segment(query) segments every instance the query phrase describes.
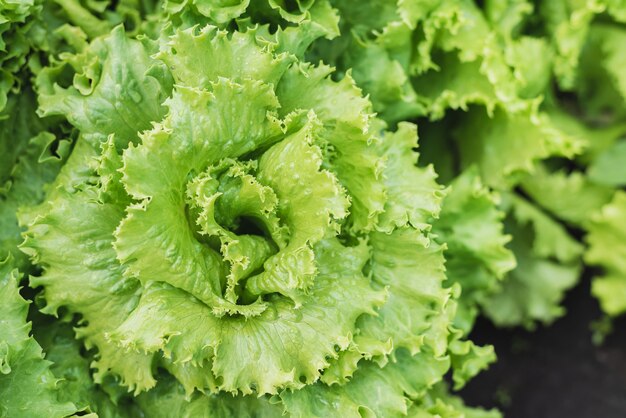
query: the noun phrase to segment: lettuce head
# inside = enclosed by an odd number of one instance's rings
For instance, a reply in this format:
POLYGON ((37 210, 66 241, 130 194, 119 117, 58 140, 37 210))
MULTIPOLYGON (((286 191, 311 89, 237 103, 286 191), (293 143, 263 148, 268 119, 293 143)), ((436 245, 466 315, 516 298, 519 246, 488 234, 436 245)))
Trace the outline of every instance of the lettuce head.
POLYGON ((179 416, 243 416, 248 413, 272 416, 284 412, 294 416, 360 416, 364 411, 379 416, 403 415, 411 411, 458 410, 460 404, 435 386, 452 367, 458 387, 493 359, 492 347, 474 347, 453 324, 459 287, 445 285, 444 248, 431 234, 431 219, 438 217, 445 189, 436 182, 433 167, 418 168, 416 126, 404 122, 389 133, 348 73, 339 82, 331 79, 333 69, 323 64, 315 66, 300 59, 303 44, 289 42, 289 28, 272 33, 264 26, 250 26, 235 32, 197 25, 188 28, 165 26, 159 40, 129 38, 120 26, 42 70, 37 79, 41 116, 66 118, 78 135, 69 157, 41 204, 20 218, 27 238, 20 248, 44 271, 30 280, 32 286, 42 287, 43 312, 76 320, 76 335, 90 351, 94 382, 105 387, 111 382, 134 393, 134 401, 150 417, 177 409, 179 416), (75 74, 70 85, 65 82, 68 72, 75 74))

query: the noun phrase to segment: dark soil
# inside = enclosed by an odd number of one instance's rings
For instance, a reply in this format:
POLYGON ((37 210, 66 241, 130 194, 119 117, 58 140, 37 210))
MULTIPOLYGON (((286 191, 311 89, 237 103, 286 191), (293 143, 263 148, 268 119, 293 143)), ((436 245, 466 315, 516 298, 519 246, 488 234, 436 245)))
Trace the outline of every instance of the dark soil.
POLYGON ((471 337, 477 343, 494 345, 498 356, 498 361, 468 384, 461 394, 469 405, 499 408, 509 418, 626 418, 626 317, 614 321, 614 330, 600 346, 592 342, 592 323, 603 317, 598 304, 590 294, 590 274, 586 274, 580 284, 567 295, 564 305, 568 313, 549 327, 541 327, 534 331, 497 329, 485 319, 480 319, 471 337))

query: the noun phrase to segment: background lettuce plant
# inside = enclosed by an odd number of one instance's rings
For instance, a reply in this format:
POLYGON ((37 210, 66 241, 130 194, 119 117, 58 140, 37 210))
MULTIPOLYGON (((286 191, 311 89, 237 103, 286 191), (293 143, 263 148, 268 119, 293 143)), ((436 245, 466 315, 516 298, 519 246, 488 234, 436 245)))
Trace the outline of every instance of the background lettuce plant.
POLYGON ((523 67, 522 50, 543 51, 543 40, 528 37, 512 40, 510 33, 533 7, 527 3, 486 2, 483 10, 471 1, 387 2, 371 2, 358 13, 348 12, 356 7, 354 2, 333 2, 344 16, 341 40, 319 43, 312 53, 344 69, 351 68, 356 81, 370 94, 376 111, 392 125, 402 119, 417 119, 422 133, 423 159, 433 163, 444 181, 452 182, 455 177, 467 196, 464 202, 467 207, 456 211, 473 213, 471 206, 482 207, 483 214, 473 217, 456 216, 461 223, 474 221, 466 234, 439 234, 454 242, 448 256, 454 260, 452 276, 470 290, 461 299, 467 308, 461 311, 459 322, 470 328, 479 306, 496 324, 532 326, 535 321, 549 322, 562 313, 558 305, 564 291, 575 283, 580 271, 581 246, 569 237, 565 229, 515 190, 520 181, 535 170, 537 162, 552 156, 572 156, 582 148, 580 139, 559 130, 540 107, 539 87, 546 77, 535 67, 523 67), (476 190, 486 186, 483 196, 471 195, 471 189, 461 186, 473 176, 476 190), (512 238, 509 248, 504 232, 512 238), (498 192, 489 199, 487 190, 498 192), (482 242, 483 248, 478 248, 476 242, 482 242), (381 74, 395 74, 385 78, 381 74), (374 8, 384 12, 373 13, 374 8))
MULTIPOLYGON (((504 230, 513 238, 505 250, 502 234, 485 234, 477 221, 474 226, 476 240, 468 241, 461 247, 452 244, 448 254, 453 269, 463 266, 463 274, 455 276, 470 292, 461 297, 462 306, 475 307, 461 310, 458 322, 470 324, 478 306, 497 324, 532 326, 535 321, 549 322, 564 312, 559 306, 563 293, 575 283, 581 271, 580 257, 585 251, 566 228, 590 230, 587 262, 606 266, 608 277, 594 281, 593 292, 600 297, 602 305, 613 314, 622 311, 621 270, 603 256, 600 247, 618 238, 619 227, 609 237, 600 232, 610 222, 608 212, 617 210, 618 203, 600 212, 620 183, 620 139, 624 133, 620 69, 624 6, 618 2, 542 2, 493 0, 478 5, 471 1, 371 2, 357 7, 356 2, 332 1, 340 13, 341 38, 319 42, 309 53, 351 73, 372 99, 374 110, 392 125, 400 120, 417 120, 421 133, 422 160, 433 162, 444 183, 477 170, 482 183, 498 193, 494 201, 500 211, 505 211, 504 230), (466 243, 487 240, 502 250, 490 253, 478 252, 466 243), (494 266, 510 250, 517 261, 494 266), (488 276, 475 270, 479 265, 492 267, 488 276), (505 281, 499 281, 508 270, 505 281)), ((451 243, 463 234, 444 234, 451 243)), ((482 223, 494 218, 486 215, 475 218, 482 223)))

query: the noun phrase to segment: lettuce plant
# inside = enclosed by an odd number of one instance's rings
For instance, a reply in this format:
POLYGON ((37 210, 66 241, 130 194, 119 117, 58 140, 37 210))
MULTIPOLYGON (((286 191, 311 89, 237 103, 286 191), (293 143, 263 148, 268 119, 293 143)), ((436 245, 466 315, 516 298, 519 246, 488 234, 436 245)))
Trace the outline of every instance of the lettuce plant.
POLYGON ((79 318, 75 334, 93 354, 94 382, 103 387, 122 385, 135 394, 133 402, 150 417, 179 409, 179 416, 240 416, 250 413, 272 416, 282 412, 297 416, 361 416, 365 411, 381 417, 442 410, 460 414, 464 407, 435 385, 452 366, 457 387, 492 360, 492 349, 473 346, 452 324, 459 287, 445 287, 443 248, 429 233, 445 192, 431 167, 416 167, 416 126, 404 123, 388 133, 348 74, 340 81, 331 80, 332 69, 322 64, 315 66, 297 59, 303 45, 289 43, 289 29, 272 35, 265 26, 229 33, 210 26, 186 28, 165 28, 159 41, 129 39, 120 27, 42 71, 37 78, 41 116, 66 118, 76 129, 77 137, 72 152, 41 205, 21 216, 26 239, 21 247, 44 272, 30 279, 31 286, 42 287, 43 313, 79 318), (68 70, 74 74, 71 86, 64 84, 68 70))
POLYGON ((626 272, 620 264, 619 255, 625 250, 619 243, 623 234, 619 218, 624 209, 623 198, 624 175, 623 166, 625 125, 624 102, 626 98, 621 62, 625 53, 624 44, 626 33, 621 26, 626 18, 626 9, 618 2, 606 2, 576 4, 562 3, 559 13, 551 14, 551 9, 542 9, 553 43, 558 46, 554 67, 557 84, 570 95, 563 98, 557 97, 549 102, 551 117, 558 122, 560 128, 584 140, 585 151, 573 164, 560 161, 544 168, 536 178, 527 180, 523 185, 525 191, 541 205, 567 223, 585 231, 588 247, 585 254, 587 264, 600 266, 603 271, 592 283, 592 292, 599 300, 601 307, 611 317, 626 311, 623 295, 626 288, 626 272), (572 202, 574 196, 578 197, 576 203, 572 202))

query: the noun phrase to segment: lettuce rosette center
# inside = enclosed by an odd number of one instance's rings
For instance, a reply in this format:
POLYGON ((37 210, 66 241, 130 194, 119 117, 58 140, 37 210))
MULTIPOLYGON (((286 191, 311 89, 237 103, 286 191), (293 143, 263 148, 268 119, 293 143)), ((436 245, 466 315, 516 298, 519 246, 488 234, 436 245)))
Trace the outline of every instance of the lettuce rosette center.
POLYGON ((254 295, 246 286, 247 279, 262 273, 266 259, 276 254, 279 248, 285 248, 286 230, 282 228, 277 213, 277 198, 272 189, 259 183, 255 175, 257 165, 255 161, 243 162, 226 159, 202 172, 187 183, 186 198, 188 218, 191 227, 195 229, 195 238, 220 253, 228 265, 229 273, 220 280, 221 295, 229 302, 247 304, 254 300, 254 295))

